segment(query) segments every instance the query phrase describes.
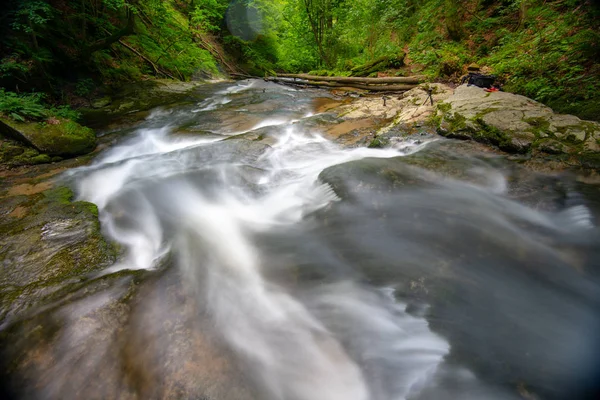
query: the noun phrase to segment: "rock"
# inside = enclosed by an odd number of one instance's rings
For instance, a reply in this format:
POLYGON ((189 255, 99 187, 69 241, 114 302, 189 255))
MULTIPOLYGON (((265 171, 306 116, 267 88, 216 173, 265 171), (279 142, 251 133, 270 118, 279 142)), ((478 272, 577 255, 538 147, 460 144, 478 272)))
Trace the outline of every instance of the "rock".
POLYGON ((190 92, 200 86, 202 82, 179 82, 167 80, 156 79, 128 84, 120 87, 118 91, 110 92, 110 96, 105 96, 92 102, 91 107, 80 109, 85 124, 96 129, 106 128, 107 122, 117 123, 121 120, 127 122, 128 117, 134 117, 129 123, 137 122, 145 117, 150 109, 159 106, 185 101, 190 92))
POLYGON ((93 130, 68 119, 55 119, 59 123, 52 124, 48 124, 29 122, 18 122, 5 118, 0 118, 0 134, 1 134, 19 141, 31 146, 41 153, 44 153, 50 156, 75 156, 89 153, 96 147, 96 138, 93 130))
POLYGON ((0 162, 12 167, 26 165, 34 165, 58 161, 62 160, 62 158, 57 156, 51 157, 47 154, 42 154, 37 150, 29 146, 27 146, 15 140, 0 138, 0 162))
POLYGON ((431 121, 436 111, 435 105, 449 97, 452 93, 452 89, 446 85, 437 83, 423 84, 402 94, 398 97, 386 97, 385 105, 381 96, 361 97, 348 104, 342 104, 329 111, 337 112, 338 123, 327 130, 328 136, 335 138, 338 142, 353 145, 362 141, 368 136, 367 144, 373 140, 372 135, 382 136, 394 129, 401 128, 406 131, 408 135, 426 130, 433 125, 431 121), (432 91, 433 106, 428 96, 428 90, 432 91), (413 128, 422 128, 415 131, 413 128))
POLYGON ((95 100, 91 103, 91 107, 95 109, 97 109, 105 107, 111 104, 112 103, 112 99, 108 96, 106 96, 95 100))
POLYGON ((66 187, 51 188, 52 182, 43 182, 35 185, 27 184, 17 185, 0 194, 3 205, 0 209, 0 214, 4 215, 0 227, 2 233, 0 241, 0 315, 0 321, 10 317, 17 317, 33 306, 37 306, 65 286, 81 279, 84 274, 109 266, 115 261, 116 253, 112 245, 108 244, 101 235, 96 206, 90 203, 80 201, 72 202, 73 193, 66 187))
POLYGON ((452 89, 447 85, 436 83, 431 84, 422 84, 417 87, 406 92, 399 98, 396 106, 398 111, 392 123, 377 133, 379 135, 384 133, 396 125, 406 126, 415 125, 425 125, 429 124, 431 118, 436 112, 436 105, 445 100, 452 94, 452 89), (431 99, 429 99, 429 90, 431 90, 431 99), (433 106, 431 101, 433 99, 433 106))
POLYGON ((431 185, 430 180, 431 176, 425 173, 422 169, 413 167, 404 161, 403 156, 388 159, 366 158, 336 165, 324 169, 319 175, 319 181, 328 184, 340 199, 350 199, 362 196, 386 193, 408 187, 419 187, 431 185))
POLYGON ((589 121, 583 121, 572 115, 555 114, 549 107, 522 96, 504 92, 487 92, 478 87, 463 85, 455 89, 453 94, 437 106, 438 132, 444 136, 463 139, 471 139, 496 146, 507 152, 514 153, 540 152, 578 156, 586 153, 599 151, 600 124, 589 121))

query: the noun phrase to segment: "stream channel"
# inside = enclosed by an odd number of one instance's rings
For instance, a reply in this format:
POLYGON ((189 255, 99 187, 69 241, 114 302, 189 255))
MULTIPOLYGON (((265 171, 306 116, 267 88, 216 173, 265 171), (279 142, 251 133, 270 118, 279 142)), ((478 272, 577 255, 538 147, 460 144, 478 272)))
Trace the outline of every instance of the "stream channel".
POLYGON ((33 399, 126 399, 283 400, 592 399, 597 394, 600 365, 600 205, 597 186, 580 182, 573 173, 538 174, 478 145, 425 134, 416 138, 399 136, 385 149, 347 146, 322 134, 336 117, 315 110, 315 102, 329 94, 319 90, 300 90, 255 80, 204 85, 195 89, 193 102, 157 108, 138 124, 109 134, 119 138, 116 144, 100 152, 90 164, 63 172, 60 180, 72 187, 78 199, 97 204, 103 235, 118 244, 121 255, 113 266, 82 276, 77 296, 57 301, 9 327, 18 364, 7 378, 6 397, 33 399))

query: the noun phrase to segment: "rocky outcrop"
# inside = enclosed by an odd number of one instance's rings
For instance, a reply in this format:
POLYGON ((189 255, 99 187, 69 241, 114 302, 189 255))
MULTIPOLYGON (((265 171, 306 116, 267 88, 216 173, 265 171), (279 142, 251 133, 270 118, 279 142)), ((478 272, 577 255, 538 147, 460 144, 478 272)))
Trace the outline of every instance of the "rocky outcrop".
POLYGON ((96 147, 96 138, 93 130, 68 119, 52 119, 52 123, 19 122, 6 118, 0 118, 0 134, 21 142, 32 147, 40 153, 52 156, 71 157, 89 153, 96 147))
POLYGON ((398 96, 362 97, 334 108, 340 122, 329 129, 329 135, 344 143, 385 147, 392 138, 429 135, 437 133, 448 138, 472 140, 497 148, 507 153, 522 155, 527 159, 557 162, 561 164, 578 165, 588 168, 600 168, 600 124, 592 121, 584 121, 574 116, 554 113, 552 109, 526 97, 504 92, 487 92, 478 87, 462 85, 455 89, 443 84, 422 84, 398 96))
POLYGON ((600 124, 590 121, 583 121, 572 115, 555 114, 549 107, 522 96, 504 92, 487 92, 478 87, 462 85, 455 89, 453 94, 437 106, 438 131, 441 135, 452 138, 471 139, 496 146, 509 153, 529 153, 562 154, 579 157, 584 160, 595 157, 600 149, 600 124))
POLYGON ((128 84, 121 87, 116 91, 108 92, 91 102, 88 108, 83 108, 79 110, 82 114, 82 118, 85 124, 96 129, 106 128, 108 123, 119 126, 123 123, 130 124, 142 121, 152 108, 184 101, 191 92, 201 86, 203 82, 179 82, 168 80, 155 79, 128 84))

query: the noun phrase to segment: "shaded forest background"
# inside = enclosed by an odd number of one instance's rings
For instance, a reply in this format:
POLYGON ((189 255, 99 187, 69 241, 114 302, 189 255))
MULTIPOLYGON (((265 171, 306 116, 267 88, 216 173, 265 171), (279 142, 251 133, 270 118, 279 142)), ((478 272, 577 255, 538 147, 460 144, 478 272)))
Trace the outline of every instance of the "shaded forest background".
POLYGON ((184 80, 208 78, 235 72, 261 76, 278 72, 309 72, 323 74, 347 75, 352 69, 382 57, 403 58, 403 62, 386 71, 387 75, 425 74, 430 80, 457 81, 470 63, 477 63, 498 76, 507 90, 525 95, 553 107, 557 111, 575 114, 586 119, 600 120, 600 9, 598 2, 587 0, 266 0, 24 0, 6 0, 0 23, 0 111, 5 112, 17 103, 35 108, 35 104, 77 104, 76 99, 92 96, 98 88, 154 77, 184 80))

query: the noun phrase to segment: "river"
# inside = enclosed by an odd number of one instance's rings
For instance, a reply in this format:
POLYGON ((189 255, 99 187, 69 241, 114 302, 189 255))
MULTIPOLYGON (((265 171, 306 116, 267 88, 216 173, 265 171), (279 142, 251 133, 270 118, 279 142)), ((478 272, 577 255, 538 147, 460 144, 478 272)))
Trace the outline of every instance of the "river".
POLYGON ((300 400, 570 399, 595 398, 600 376, 600 206, 595 189, 578 181, 573 174, 536 174, 494 153, 484 153, 466 143, 432 137, 400 138, 385 149, 346 146, 322 134, 331 117, 316 112, 315 101, 327 95, 318 90, 299 90, 256 80, 200 86, 189 103, 155 109, 138 125, 117 136, 117 143, 99 154, 90 165, 66 171, 61 178, 72 186, 78 198, 97 204, 103 235, 119 244, 122 254, 113 266, 85 276, 91 282, 103 281, 103 287, 43 312, 44 339, 27 339, 25 366, 14 380, 23 386, 13 392, 15 398, 67 399, 82 398, 152 399, 157 398, 300 400))

